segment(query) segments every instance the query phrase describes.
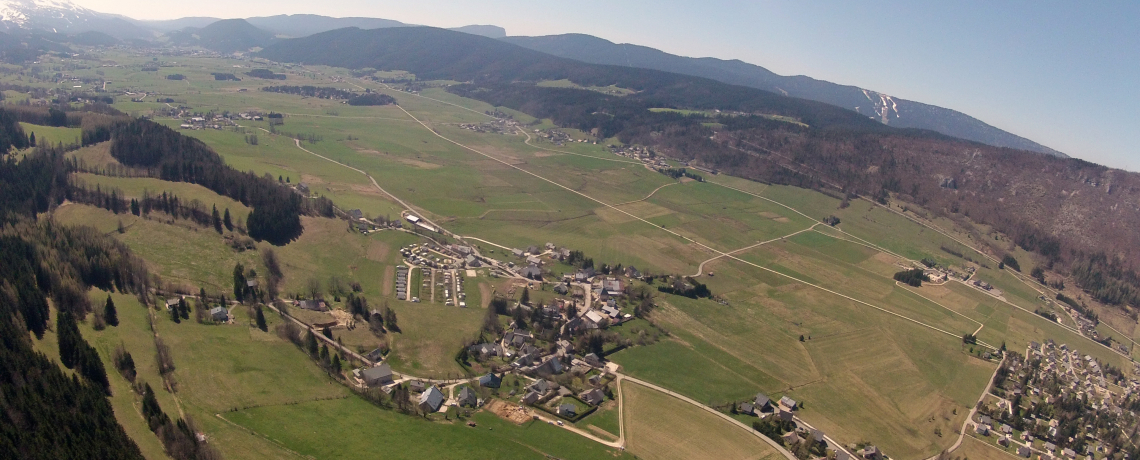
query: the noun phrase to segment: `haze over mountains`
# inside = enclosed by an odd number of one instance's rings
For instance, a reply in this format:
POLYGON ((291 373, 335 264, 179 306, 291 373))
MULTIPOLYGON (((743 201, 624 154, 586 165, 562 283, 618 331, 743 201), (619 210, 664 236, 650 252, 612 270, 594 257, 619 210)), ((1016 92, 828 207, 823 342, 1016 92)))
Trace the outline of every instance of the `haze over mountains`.
MULTIPOLYGON (((925 129, 994 146, 1012 148, 1060 156, 1064 154, 1033 141, 999 129, 958 111, 890 96, 884 93, 815 79, 805 76, 780 76, 762 67, 737 60, 681 57, 643 46, 615 43, 590 35, 572 34, 537 37, 507 37, 504 28, 488 25, 471 25, 452 29, 462 32, 494 38, 544 53, 589 63, 637 67, 708 78, 729 84, 747 86, 790 96, 823 102, 847 109, 895 127, 925 129)), ((287 37, 301 37, 347 27, 369 29, 416 26, 398 21, 378 18, 354 17, 337 18, 307 14, 281 15, 248 18, 244 20, 224 20, 208 17, 194 17, 156 21, 142 21, 96 12, 65 1, 53 0, 5 0, 0 3, 0 27, 9 31, 42 30, 68 34, 90 31, 101 32, 119 39, 159 40, 182 46, 198 46, 220 52, 229 53, 264 47, 287 37)))
POLYGON ((928 129, 952 136, 1000 147, 1007 147, 1061 156, 1066 155, 1032 141, 994 127, 958 111, 890 96, 886 94, 851 86, 838 84, 803 76, 780 76, 762 67, 737 60, 682 57, 651 48, 629 44, 617 44, 594 36, 579 34, 565 34, 539 37, 505 37, 505 41, 546 53, 592 63, 646 68, 704 77, 728 83, 762 89, 790 96, 819 101, 850 109, 895 127, 928 129))

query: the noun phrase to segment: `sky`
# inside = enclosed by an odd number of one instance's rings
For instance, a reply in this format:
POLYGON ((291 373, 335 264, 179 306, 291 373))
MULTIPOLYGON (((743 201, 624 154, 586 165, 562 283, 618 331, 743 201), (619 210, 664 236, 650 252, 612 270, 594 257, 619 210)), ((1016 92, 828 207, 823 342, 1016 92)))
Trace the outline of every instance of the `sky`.
POLYGON ((590 34, 619 43, 634 43, 685 56, 739 59, 785 75, 805 75, 956 110, 1075 157, 1132 171, 1140 169, 1140 2, 976 1, 923 2, 878 0, 852 1, 625 1, 621 0, 557 2, 543 0, 439 1, 340 0, 314 3, 300 0, 72 0, 86 8, 141 19, 168 19, 190 16, 229 18, 304 13, 341 17, 352 16, 376 17, 439 27, 484 24, 503 26, 509 35, 590 34))

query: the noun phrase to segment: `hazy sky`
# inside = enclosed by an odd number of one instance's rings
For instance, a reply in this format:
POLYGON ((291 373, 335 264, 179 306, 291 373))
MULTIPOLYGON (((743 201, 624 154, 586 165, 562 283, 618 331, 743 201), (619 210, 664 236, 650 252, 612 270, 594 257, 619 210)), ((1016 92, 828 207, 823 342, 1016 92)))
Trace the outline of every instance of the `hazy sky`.
POLYGON ((509 35, 541 35, 576 32, 594 35, 617 42, 645 45, 686 56, 737 59, 763 66, 779 74, 801 74, 958 110, 1000 128, 1080 158, 1133 171, 1140 170, 1140 26, 1140 2, 973 1, 925 2, 901 1, 658 1, 582 0, 562 3, 538 0, 459 1, 421 0, 412 1, 342 0, 319 2, 295 0, 72 0, 94 10, 144 19, 208 16, 226 18, 300 13, 377 17, 440 27, 491 23, 506 28, 509 35))

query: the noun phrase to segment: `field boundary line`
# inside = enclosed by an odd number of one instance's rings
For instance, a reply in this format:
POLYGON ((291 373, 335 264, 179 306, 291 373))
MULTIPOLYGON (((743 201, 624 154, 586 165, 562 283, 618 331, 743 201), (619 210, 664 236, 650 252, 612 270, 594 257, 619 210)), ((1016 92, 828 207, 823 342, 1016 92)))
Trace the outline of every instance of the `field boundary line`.
POLYGON ((215 417, 233 426, 254 436, 259 437, 273 444, 278 448, 298 457, 308 459, 313 459, 314 457, 301 454, 286 447, 280 442, 271 438, 270 437, 250 428, 245 427, 227 419, 219 413, 214 413, 215 417))
POLYGON ((678 184, 680 182, 671 182, 662 185, 653 191, 643 198, 636 200, 630 201, 623 203, 617 204, 614 206, 621 206, 634 203, 645 201, 649 199, 661 189, 667 186, 674 185, 678 184))
MULTIPOLYGON (((974 404, 964 421, 957 441, 944 452, 948 453, 953 452, 961 445, 966 435, 967 428, 972 421, 973 416, 975 415, 979 404, 974 404)), ((997 373, 1004 365, 1005 357, 1003 352, 1002 360, 995 369, 981 395, 978 400, 980 403, 989 394, 992 387, 994 379, 997 373)), ((936 460, 942 455, 941 453, 926 460, 936 460)))
MULTIPOLYGON (((958 339, 958 335, 872 304, 796 278, 726 253, 676 232, 654 224, 647 220, 580 192, 517 166, 443 136, 413 115, 401 106, 396 106, 437 137, 457 146, 501 163, 509 167, 571 192, 589 200, 628 216, 677 237, 723 256, 760 269, 844 298, 889 314, 958 339)), ((810 219, 807 215, 787 206, 769 199, 761 197, 766 200, 771 201, 810 219)))
POLYGON ((698 407, 723 419, 763 440, 781 454, 788 460, 796 460, 798 459, 777 442, 737 420, 714 409, 699 403, 688 397, 645 381, 623 374, 618 374, 620 379, 625 379, 649 389, 660 392, 684 402, 698 407))
POLYGON ((699 264, 697 273, 692 277, 698 277, 702 275, 704 266, 708 263, 729 255, 749 250, 773 242, 786 239, 805 232, 813 230, 820 223, 816 223, 808 228, 794 232, 790 234, 757 243, 721 254, 704 261, 699 264))

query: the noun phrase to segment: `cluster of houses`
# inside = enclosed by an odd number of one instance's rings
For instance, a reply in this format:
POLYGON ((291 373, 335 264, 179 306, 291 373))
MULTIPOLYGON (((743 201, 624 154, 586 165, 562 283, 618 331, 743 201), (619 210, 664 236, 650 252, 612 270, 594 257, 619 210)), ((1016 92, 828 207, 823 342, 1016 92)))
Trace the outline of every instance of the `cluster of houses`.
POLYGON ((611 144, 608 148, 610 152, 616 155, 641 161, 649 166, 657 168, 668 168, 669 166, 663 157, 659 156, 649 148, 641 145, 633 145, 619 146, 611 144))
MULTIPOLYGON (((775 401, 764 393, 758 393, 753 400, 736 403, 735 407, 736 413, 754 416, 763 419, 771 418, 780 422, 790 423, 793 428, 780 436, 781 440, 785 446, 791 447, 804 442, 823 443, 824 448, 830 447, 835 453, 835 460, 850 460, 851 457, 846 450, 837 446, 828 446, 825 433, 820 430, 806 424, 796 418, 794 414, 799 406, 797 401, 786 395, 775 401)), ((868 460, 880 460, 883 456, 881 451, 873 445, 867 445, 855 453, 868 460)))
POLYGON ((999 381, 982 407, 974 423, 973 434, 983 437, 996 436, 997 444, 1027 458, 1035 455, 1087 460, 1110 456, 1114 448, 1100 438, 1105 435, 1115 439, 1114 428, 1104 429, 1094 426, 1091 421, 1102 418, 1115 419, 1118 426, 1134 426, 1140 419, 1131 411, 1125 409, 1139 397, 1140 383, 1134 375, 1130 382, 1118 382, 1122 390, 1114 392, 1097 359, 1049 339, 1043 343, 1029 342, 1024 356, 1009 352, 1003 362, 1007 377, 999 381), (1062 417, 1058 412, 1063 405, 1071 415, 1062 417))
POLYGON ((498 119, 494 121, 486 123, 462 123, 458 126, 463 129, 485 134, 505 134, 509 132, 513 132, 513 127, 518 124, 514 120, 498 119))
POLYGON ((587 142, 584 140, 575 140, 563 131, 556 129, 550 129, 543 131, 536 128, 533 132, 540 138, 551 142, 558 146, 562 146, 566 143, 575 142, 587 142))
POLYGON ((539 407, 549 405, 555 414, 564 418, 572 419, 578 416, 579 406, 570 401, 575 399, 591 406, 597 406, 603 403, 606 398, 602 374, 595 374, 587 379, 589 387, 582 391, 578 392, 549 380, 540 378, 525 387, 523 396, 519 399, 522 404, 539 407))

